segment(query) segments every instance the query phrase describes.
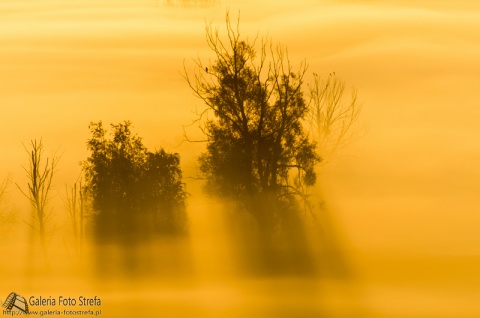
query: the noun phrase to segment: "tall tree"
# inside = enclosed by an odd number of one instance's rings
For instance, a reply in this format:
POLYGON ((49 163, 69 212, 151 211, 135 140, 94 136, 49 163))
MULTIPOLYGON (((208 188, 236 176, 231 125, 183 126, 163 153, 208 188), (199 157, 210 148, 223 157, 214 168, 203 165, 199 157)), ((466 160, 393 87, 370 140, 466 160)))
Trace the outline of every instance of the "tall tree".
POLYGON ((329 157, 339 148, 351 141, 355 134, 355 124, 357 123, 361 109, 357 99, 357 90, 352 88, 350 98, 345 95, 346 84, 336 73, 331 73, 325 78, 321 78, 318 74, 314 74, 314 82, 309 86, 310 108, 310 115, 312 130, 314 136, 319 145, 318 150, 323 157, 329 157))
POLYGON ((103 126, 102 122, 91 123, 90 130, 92 135, 87 144, 90 156, 83 164, 85 174, 86 190, 91 199, 91 204, 94 214, 93 219, 95 236, 101 242, 134 242, 140 239, 144 239, 155 234, 172 234, 176 235, 186 233, 185 191, 180 166, 180 159, 178 154, 169 154, 162 149, 155 152, 148 151, 137 134, 131 134, 131 123, 127 121, 116 125, 112 124, 111 139, 107 135, 107 131, 103 126))
POLYGON ((196 96, 203 100, 207 107, 201 115, 201 119, 209 113, 214 116, 202 121, 202 129, 207 137, 207 150, 200 158, 200 169, 208 179, 207 187, 213 192, 233 198, 245 204, 262 228, 275 227, 289 219, 289 206, 295 205, 295 197, 302 193, 301 188, 315 184, 316 178, 314 167, 320 160, 315 151, 315 145, 303 127, 308 113, 308 106, 302 90, 307 67, 303 61, 296 70, 290 62, 286 49, 280 46, 275 47, 267 41, 262 41, 258 52, 255 48, 255 43, 241 38, 238 26, 233 26, 227 13, 226 20, 227 38, 223 41, 218 30, 207 25, 206 32, 207 43, 215 56, 214 61, 207 64, 197 59, 195 72, 191 76, 185 69, 185 78, 196 96))
POLYGON ((41 246, 46 259, 47 254, 46 233, 46 225, 47 221, 51 216, 51 212, 47 208, 51 196, 52 182, 56 167, 59 159, 55 155, 51 158, 45 158, 42 140, 31 140, 31 149, 24 148, 29 156, 29 162, 28 166, 23 168, 26 172, 28 180, 28 190, 24 191, 17 183, 17 187, 29 201, 33 209, 32 218, 32 222, 28 223, 32 229, 39 233, 41 246))

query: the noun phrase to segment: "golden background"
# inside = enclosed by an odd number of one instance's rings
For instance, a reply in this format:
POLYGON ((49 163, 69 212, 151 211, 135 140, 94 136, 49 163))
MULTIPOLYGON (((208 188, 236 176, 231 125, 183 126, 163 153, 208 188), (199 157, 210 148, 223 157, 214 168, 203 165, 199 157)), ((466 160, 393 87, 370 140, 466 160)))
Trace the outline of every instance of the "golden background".
POLYGON ((15 224, 4 226, 0 238, 0 300, 13 290, 23 295, 100 295, 104 317, 139 316, 291 317, 296 316, 355 317, 479 317, 480 282, 480 139, 480 5, 473 1, 326 1, 189 1, 25 1, 1 0, 0 5, 0 180, 8 176, 12 181, 4 205, 16 211, 15 224), (195 275, 181 279, 158 278, 132 283, 128 279, 102 284, 70 263, 65 245, 64 185, 74 183, 80 174, 79 162, 87 158, 88 123, 100 120, 107 124, 130 120, 148 148, 163 148, 180 153, 185 177, 193 176, 197 168, 196 160, 203 149, 199 144, 182 143, 183 127, 190 124, 202 102, 194 97, 181 74, 184 64, 197 57, 212 57, 205 42, 205 23, 211 22, 223 29, 226 7, 235 16, 240 11, 242 36, 266 35, 287 46, 293 63, 306 58, 310 71, 325 75, 334 71, 348 84, 357 87, 362 108, 359 137, 321 167, 317 189, 327 203, 332 225, 355 277, 341 283, 327 278, 306 282, 288 278, 238 279, 233 268, 234 259, 224 238, 228 236, 214 202, 203 196, 199 182, 187 181, 188 203, 192 244, 192 265, 195 275), (48 249, 56 263, 52 274, 25 275, 28 240, 24 220, 28 218, 29 205, 13 184, 25 185, 26 154, 22 144, 42 137, 47 154, 62 153, 55 179, 53 206, 58 227, 48 249))

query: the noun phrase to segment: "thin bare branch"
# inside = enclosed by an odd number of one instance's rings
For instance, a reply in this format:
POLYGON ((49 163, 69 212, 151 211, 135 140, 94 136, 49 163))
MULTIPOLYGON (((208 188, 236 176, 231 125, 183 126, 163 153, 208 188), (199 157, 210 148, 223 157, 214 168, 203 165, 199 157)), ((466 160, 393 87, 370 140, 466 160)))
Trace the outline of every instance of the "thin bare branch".
POLYGON ((33 218, 35 226, 28 224, 34 229, 39 232, 42 247, 45 257, 47 244, 46 239, 46 224, 52 217, 52 209, 48 213, 46 210, 50 197, 53 177, 55 173, 59 158, 58 156, 54 156, 51 158, 46 157, 45 162, 43 162, 44 154, 42 139, 38 140, 40 141, 34 140, 31 141, 29 150, 23 143, 24 148, 27 153, 29 158, 29 162, 27 167, 23 167, 29 181, 27 184, 28 191, 24 191, 17 183, 16 186, 20 191, 29 201, 33 209, 32 220, 33 218))

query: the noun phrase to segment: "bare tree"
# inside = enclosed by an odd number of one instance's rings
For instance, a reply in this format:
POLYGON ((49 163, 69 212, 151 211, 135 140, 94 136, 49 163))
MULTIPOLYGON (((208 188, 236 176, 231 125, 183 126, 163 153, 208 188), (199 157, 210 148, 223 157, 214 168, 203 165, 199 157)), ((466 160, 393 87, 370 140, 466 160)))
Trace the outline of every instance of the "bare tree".
POLYGON ((44 158, 44 152, 42 140, 31 140, 31 151, 25 145, 24 147, 29 156, 29 162, 28 167, 24 167, 28 180, 28 190, 24 191, 17 183, 16 186, 29 201, 33 208, 32 219, 31 223, 26 222, 31 228, 39 233, 41 246, 45 257, 46 255, 46 224, 52 214, 52 213, 46 210, 50 199, 50 193, 52 186, 52 181, 58 161, 58 157, 54 156, 53 158, 44 158))
POLYGON ((14 220, 14 210, 9 206, 5 203, 7 194, 7 190, 9 186, 11 181, 9 177, 6 177, 0 184, 0 225, 2 229, 0 235, 2 238, 4 233, 5 234, 6 229, 4 226, 13 222, 14 220))
POLYGON ((85 202, 84 188, 81 181, 73 183, 73 186, 69 187, 66 184, 66 205, 70 221, 71 221, 72 230, 74 241, 74 245, 77 256, 81 261, 82 255, 84 236, 84 225, 86 205, 85 202))
POLYGON ((323 158, 327 158, 333 154, 336 150, 350 142, 355 134, 354 127, 358 119, 361 107, 358 103, 356 89, 352 89, 350 99, 345 95, 345 83, 339 76, 334 73, 329 74, 327 78, 323 79, 317 74, 314 73, 313 85, 309 85, 310 101, 310 115, 312 131, 318 143, 317 148, 323 158))

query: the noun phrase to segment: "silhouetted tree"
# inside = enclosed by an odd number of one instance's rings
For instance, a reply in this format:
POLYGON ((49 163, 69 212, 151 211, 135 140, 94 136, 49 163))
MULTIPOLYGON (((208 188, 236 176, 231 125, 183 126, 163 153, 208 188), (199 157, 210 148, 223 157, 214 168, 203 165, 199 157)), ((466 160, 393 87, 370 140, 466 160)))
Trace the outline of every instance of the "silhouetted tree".
POLYGON ((275 46, 266 40, 262 40, 257 51, 255 43, 241 37, 238 24, 234 28, 227 12, 226 19, 227 36, 223 40, 218 31, 210 25, 206 27, 206 40, 215 58, 204 65, 201 59, 196 60, 195 72, 190 75, 185 68, 185 78, 195 95, 205 103, 206 107, 197 120, 206 136, 206 152, 200 156, 200 170, 207 179, 207 189, 213 193, 233 200, 237 212, 247 211, 254 222, 247 221, 250 233, 241 234, 243 243, 248 246, 258 246, 258 256, 248 256, 243 259, 262 259, 270 264, 268 271, 274 271, 270 265, 286 264, 292 260, 300 261, 294 265, 308 264, 299 260, 307 254, 303 218, 299 204, 300 200, 307 200, 306 188, 313 186, 316 181, 315 165, 321 160, 316 151, 316 144, 309 137, 305 129, 309 108, 303 92, 304 76, 308 67, 302 61, 296 69, 291 63, 286 48, 279 45, 275 46), (257 237, 254 241, 246 242, 253 237, 257 237))
POLYGON ((354 126, 358 120, 361 108, 357 100, 357 91, 353 88, 349 100, 345 95, 345 83, 336 73, 331 73, 326 79, 322 79, 318 74, 314 74, 314 82, 309 86, 310 104, 310 116, 313 134, 319 146, 317 151, 320 151, 322 156, 327 157, 334 153, 338 148, 348 143, 354 135, 354 126))
MULTIPOLYGON (((308 106, 305 100, 302 89, 306 67, 305 63, 301 63, 297 70, 290 63, 286 49, 263 41, 257 53, 254 43, 241 39, 238 27, 234 30, 227 13, 226 23, 228 39, 223 42, 218 31, 207 25, 206 31, 207 43, 215 55, 215 60, 206 66, 200 60, 196 61, 196 69, 194 75, 190 75, 185 71, 187 81, 196 96, 205 102, 207 108, 200 116, 204 116, 210 110, 213 117, 204 121, 202 128, 207 137, 207 150, 200 158, 200 169, 208 179, 208 188, 213 192, 245 201, 253 199, 253 205, 258 207, 257 197, 273 199, 283 203, 284 208, 295 203, 294 197, 300 193, 300 187, 314 185, 316 178, 314 166, 320 160, 315 151, 315 144, 308 136, 304 128, 304 122, 308 113, 308 106)), ((271 207, 263 209, 249 209, 260 223, 278 223, 286 213, 284 209, 275 209, 271 207)))
POLYGON ((174 235, 185 234, 187 230, 186 223, 185 201, 186 195, 182 181, 182 174, 179 166, 180 160, 179 155, 166 153, 163 149, 155 152, 149 152, 143 144, 141 138, 131 132, 129 121, 115 125, 111 125, 111 138, 108 138, 107 133, 101 122, 93 123, 89 126, 92 136, 87 145, 91 155, 83 164, 85 172, 86 190, 90 198, 93 212, 94 233, 99 242, 132 243, 140 239, 144 239, 155 234, 170 234, 174 235))
POLYGON ((17 183, 17 187, 28 200, 33 208, 32 218, 32 222, 28 223, 33 230, 39 233, 41 246, 46 260, 47 258, 46 233, 46 226, 47 220, 52 216, 51 211, 47 211, 47 206, 50 199, 52 185, 52 181, 58 161, 58 157, 46 158, 45 160, 42 140, 31 140, 31 150, 25 149, 29 157, 29 162, 28 167, 23 167, 27 174, 28 182, 28 191, 23 191, 17 183))
POLYGON ((73 237, 73 249, 79 261, 82 261, 83 248, 85 228, 86 212, 86 208, 85 187, 82 186, 82 180, 76 182, 70 187, 66 186, 66 200, 65 204, 71 224, 72 231, 73 237))

